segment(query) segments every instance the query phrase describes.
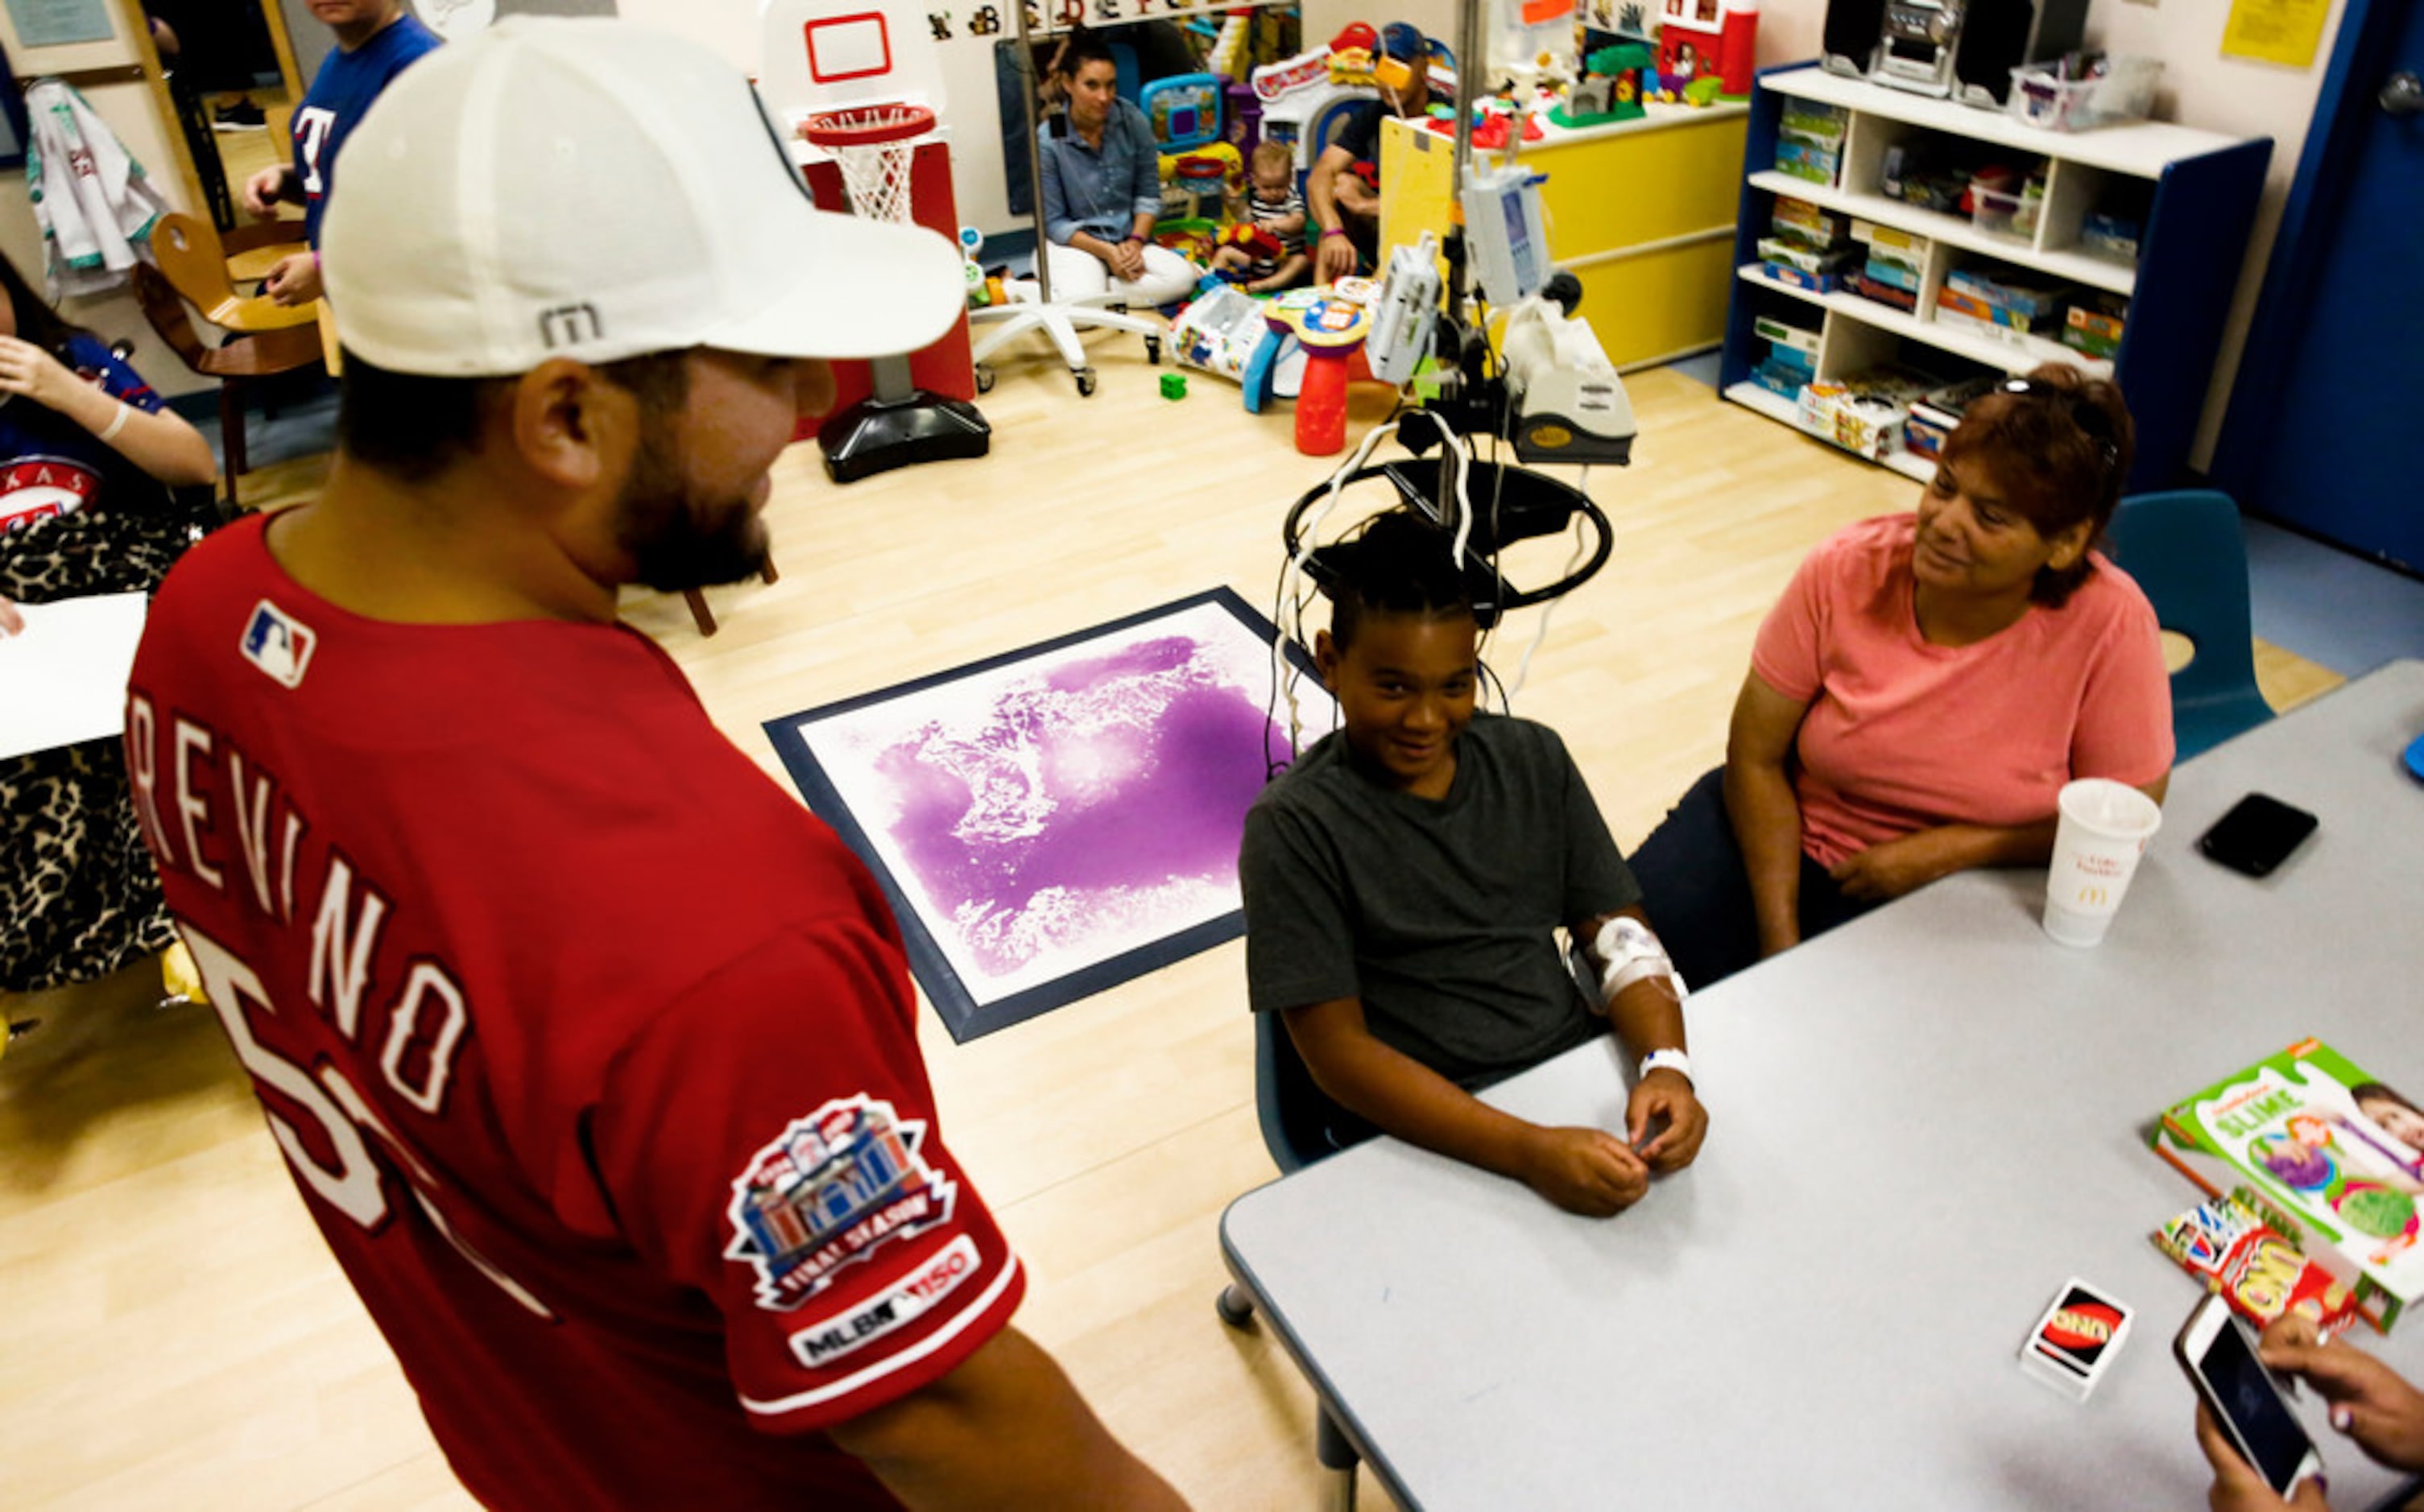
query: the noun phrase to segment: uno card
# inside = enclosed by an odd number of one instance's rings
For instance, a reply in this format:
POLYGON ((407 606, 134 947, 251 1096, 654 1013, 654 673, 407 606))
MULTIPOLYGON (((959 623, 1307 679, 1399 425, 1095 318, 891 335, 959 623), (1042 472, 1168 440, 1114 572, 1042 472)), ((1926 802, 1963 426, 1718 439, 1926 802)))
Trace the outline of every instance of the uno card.
POLYGON ((2074 1277, 2066 1282, 2026 1340, 2019 1356, 2025 1371, 2036 1378, 2083 1401, 2111 1364, 2127 1336, 2130 1308, 2074 1277))

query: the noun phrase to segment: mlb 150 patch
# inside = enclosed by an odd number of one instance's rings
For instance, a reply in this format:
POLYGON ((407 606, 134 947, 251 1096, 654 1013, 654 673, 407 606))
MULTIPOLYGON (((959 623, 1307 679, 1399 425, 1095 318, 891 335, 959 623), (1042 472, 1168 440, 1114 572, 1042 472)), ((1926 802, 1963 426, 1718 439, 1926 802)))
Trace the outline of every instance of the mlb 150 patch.
POLYGON ((963 1233, 871 1298, 839 1315, 789 1335, 790 1345, 802 1364, 812 1368, 822 1367, 905 1327, 929 1313, 979 1269, 980 1258, 974 1239, 963 1233))

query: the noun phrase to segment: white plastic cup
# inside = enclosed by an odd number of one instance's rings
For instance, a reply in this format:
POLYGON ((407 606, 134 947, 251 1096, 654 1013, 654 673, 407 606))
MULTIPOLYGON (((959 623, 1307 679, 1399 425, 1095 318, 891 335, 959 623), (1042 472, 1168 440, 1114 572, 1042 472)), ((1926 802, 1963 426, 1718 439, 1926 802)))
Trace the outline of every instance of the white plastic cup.
POLYGON ((2059 823, 2049 876, 2043 928, 2057 942, 2075 947, 2100 945, 2147 844, 2161 825, 2161 812, 2156 802, 2136 788, 2112 779, 2091 778, 2072 781, 2062 788, 2058 799, 2059 823))

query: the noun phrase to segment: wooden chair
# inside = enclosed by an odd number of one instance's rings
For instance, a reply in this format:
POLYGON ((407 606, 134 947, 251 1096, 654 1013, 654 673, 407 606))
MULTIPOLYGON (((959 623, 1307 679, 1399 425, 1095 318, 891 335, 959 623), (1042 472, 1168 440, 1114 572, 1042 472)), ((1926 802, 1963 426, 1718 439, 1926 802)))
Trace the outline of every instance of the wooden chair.
MULTIPOLYGON (((716 632, 717 623, 701 591, 694 588, 683 590, 683 595, 701 637, 712 636, 716 632)), ((762 581, 769 584, 778 581, 778 574, 770 555, 759 574, 762 581)))
POLYGON ((162 272, 139 262, 133 271, 134 289, 146 316, 157 333, 195 373, 219 382, 219 411, 228 499, 231 506, 238 502, 239 477, 247 470, 244 427, 244 390, 248 384, 319 361, 320 338, 316 324, 299 324, 244 336, 222 346, 208 345, 194 327, 179 291, 162 272))
POLYGON ((264 295, 247 296, 238 292, 230 272, 227 245, 210 223, 177 212, 160 215, 149 238, 153 257, 173 290, 213 324, 246 336, 312 324, 317 320, 317 304, 286 307, 264 295))
POLYGON ((245 224, 220 234, 231 281, 240 285, 261 283, 285 257, 310 249, 299 219, 279 219, 245 224))

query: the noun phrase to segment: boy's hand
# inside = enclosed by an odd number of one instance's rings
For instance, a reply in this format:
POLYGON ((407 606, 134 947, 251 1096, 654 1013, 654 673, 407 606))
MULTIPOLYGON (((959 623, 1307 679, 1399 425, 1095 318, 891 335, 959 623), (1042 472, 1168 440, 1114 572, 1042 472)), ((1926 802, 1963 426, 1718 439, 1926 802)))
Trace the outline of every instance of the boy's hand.
POLYGON ((1619 1138, 1602 1129, 1580 1127, 1543 1127, 1533 1131, 1520 1174, 1526 1185, 1563 1210, 1589 1217, 1612 1217, 1639 1200, 1647 1192, 1649 1169, 1645 1161, 1619 1138))
POLYGON ((1627 1118, 1628 1138, 1650 1168, 1663 1174, 1682 1169, 1692 1163, 1705 1137, 1708 1118, 1689 1081, 1672 1069, 1660 1069, 1644 1075, 1630 1096, 1627 1118), (1643 1137, 1663 1121, 1663 1126, 1645 1146, 1643 1137))
POLYGON ((273 300, 282 306, 293 307, 308 304, 321 297, 323 289, 319 261, 315 254, 307 251, 289 255, 273 266, 264 283, 264 289, 273 300))
POLYGON ((2376 1357, 2347 1344, 2322 1342, 2311 1319, 2288 1313, 2269 1326, 2262 1336, 2260 1352, 2266 1365, 2309 1382, 2329 1405, 2332 1425, 2351 1438, 2374 1460, 2390 1468, 2410 1472, 2424 1470, 2424 1394, 2376 1357))
POLYGON ((2312 1479, 2301 1486, 2296 1502, 2286 1504, 2222 1432, 2202 1399, 2196 1408, 2196 1435, 2200 1446, 2215 1472, 2208 1499, 2211 1512, 2283 1512, 2286 1507, 2301 1512, 2329 1512, 2323 1488, 2312 1479))
POLYGON ((243 191, 243 203, 248 214, 258 218, 267 218, 276 215, 278 206, 284 199, 291 170, 286 166, 274 166, 258 170, 246 181, 243 191))

